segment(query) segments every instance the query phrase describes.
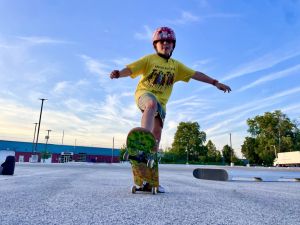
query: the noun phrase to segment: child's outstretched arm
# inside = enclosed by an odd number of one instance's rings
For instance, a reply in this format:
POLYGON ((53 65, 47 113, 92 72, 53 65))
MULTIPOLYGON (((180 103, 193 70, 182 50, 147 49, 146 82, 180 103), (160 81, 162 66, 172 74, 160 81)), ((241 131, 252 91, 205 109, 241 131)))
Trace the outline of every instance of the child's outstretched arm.
POLYGON ((117 79, 121 77, 126 77, 131 75, 132 73, 132 72, 129 68, 125 68, 119 71, 120 70, 113 70, 110 75, 110 78, 113 79, 117 79))
POLYGON ((231 90, 232 89, 228 86, 224 84, 220 83, 216 80, 201 72, 196 71, 194 75, 192 77, 193 79, 210 84, 211 84, 217 87, 218 89, 229 93, 231 90))

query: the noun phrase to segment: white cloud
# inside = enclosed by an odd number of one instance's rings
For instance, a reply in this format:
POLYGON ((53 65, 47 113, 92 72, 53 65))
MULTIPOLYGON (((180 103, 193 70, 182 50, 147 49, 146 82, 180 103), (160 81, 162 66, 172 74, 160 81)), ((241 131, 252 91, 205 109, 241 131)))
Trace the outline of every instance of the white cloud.
POLYGON ((134 35, 135 38, 139 40, 148 40, 150 41, 152 37, 152 31, 149 26, 145 25, 143 26, 144 28, 144 32, 140 33, 142 32, 136 32, 134 35))
MULTIPOLYGON (((245 125, 246 124, 247 116, 248 115, 256 111, 260 111, 263 109, 269 108, 277 103, 274 101, 267 101, 263 104, 251 104, 251 106, 247 104, 245 105, 240 108, 236 108, 234 109, 234 113, 230 113, 226 119, 226 117, 222 117, 222 121, 215 123, 210 127, 207 128, 206 131, 208 135, 215 136, 220 133, 224 133, 224 130, 228 131, 229 130, 235 130, 243 124, 245 125)), ((208 118, 204 118, 205 121, 208 118)))
POLYGON ((202 21, 213 18, 218 18, 222 19, 227 18, 234 18, 241 17, 241 15, 237 14, 223 13, 219 13, 204 15, 198 16, 193 14, 193 13, 186 11, 182 11, 180 15, 180 18, 172 20, 169 20, 166 22, 175 25, 183 25, 197 22, 202 21))
POLYGON ((53 90, 52 90, 54 94, 61 95, 59 94, 74 93, 79 90, 82 86, 86 86, 89 85, 89 81, 85 79, 81 79, 81 80, 75 82, 73 81, 61 81, 55 84, 53 90))
POLYGON ((299 114, 300 110, 300 104, 298 103, 290 105, 289 105, 282 108, 281 110, 286 113, 295 113, 299 114))
POLYGON ((115 63, 117 66, 122 67, 126 67, 124 66, 132 62, 132 59, 126 58, 119 58, 121 59, 116 59, 112 60, 114 64, 115 63))
POLYGON ((297 87, 292 89, 284 91, 278 93, 262 99, 253 101, 254 102, 249 102, 243 105, 240 105, 236 107, 230 109, 217 112, 211 114, 203 118, 203 120, 212 120, 215 118, 222 117, 226 115, 232 115, 242 113, 243 111, 251 109, 259 105, 273 103, 271 104, 275 103, 274 101, 283 97, 285 97, 289 95, 292 95, 296 93, 300 92, 300 87, 297 87))
POLYGON ((190 12, 186 11, 182 11, 179 19, 171 20, 169 20, 166 22, 174 25, 180 25, 196 22, 197 22, 201 19, 199 17, 194 15, 190 12))
MULTIPOLYGON (((129 59, 125 58, 112 59, 106 62, 84 55, 80 55, 81 59, 83 60, 84 66, 88 72, 94 75, 98 78, 98 84, 96 84, 101 86, 101 90, 106 93, 128 93, 129 90, 133 92, 130 93, 134 93, 136 83, 138 79, 132 79, 128 77, 120 79, 110 79, 110 75, 111 71, 115 68, 115 64, 119 64, 122 65, 121 68, 126 67, 122 64, 126 64, 127 60, 129 59)), ((99 90, 99 87, 95 87, 98 88, 99 90)))
POLYGON ((199 17, 192 14, 192 13, 185 11, 183 11, 181 15, 181 19, 178 21, 183 24, 190 22, 195 22, 199 21, 199 17))
POLYGON ((101 76, 108 75, 110 66, 101 62, 99 61, 101 60, 97 60, 85 55, 81 55, 81 57, 84 61, 85 65, 89 72, 91 72, 93 74, 99 75, 101 76))
POLYGON ((234 79, 240 77, 263 70, 271 68, 276 65, 282 62, 290 59, 296 56, 300 55, 300 50, 296 48, 296 49, 291 50, 287 51, 278 50, 267 54, 260 57, 252 61, 247 63, 240 66, 236 69, 231 72, 222 79, 222 81, 226 81, 234 79))
POLYGON ((253 82, 245 86, 244 86, 237 90, 238 92, 243 91, 257 86, 267 82, 282 78, 288 76, 292 74, 295 74, 295 72, 300 72, 300 65, 296 65, 296 66, 290 68, 274 73, 270 74, 260 78, 253 82))
POLYGON ((110 81, 109 75, 111 71, 111 66, 98 60, 85 55, 81 55, 82 60, 83 59, 85 67, 89 73, 90 73, 97 76, 99 84, 107 91, 111 88, 106 84, 110 81))
POLYGON ((207 65, 213 62, 213 59, 204 59, 196 61, 192 64, 191 68, 195 69, 194 70, 206 71, 210 70, 207 67, 207 65))
POLYGON ((57 83, 54 88, 54 90, 53 88, 54 93, 61 93, 63 92, 70 87, 70 85, 68 81, 63 81, 58 83, 57 83))
POLYGON ((54 39, 50 37, 32 36, 27 36, 29 37, 22 36, 24 37, 16 37, 19 39, 27 42, 34 45, 45 44, 72 44, 73 42, 66 41, 57 39, 54 39))
POLYGON ((243 16, 239 14, 223 13, 217 13, 213 14, 207 15, 203 17, 204 19, 215 18, 222 18, 220 19, 225 18, 235 18, 243 16))

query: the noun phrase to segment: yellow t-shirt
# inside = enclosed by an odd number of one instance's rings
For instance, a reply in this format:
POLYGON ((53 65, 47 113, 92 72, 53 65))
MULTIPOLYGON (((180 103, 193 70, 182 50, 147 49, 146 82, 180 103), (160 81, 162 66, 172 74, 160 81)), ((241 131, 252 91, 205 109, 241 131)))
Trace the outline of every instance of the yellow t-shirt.
POLYGON ((166 111, 166 105, 171 94, 173 87, 174 83, 178 81, 183 81, 188 82, 195 73, 195 71, 187 67, 183 64, 178 61, 171 58, 167 60, 161 57, 156 54, 152 54, 143 57, 140 59, 126 66, 132 71, 131 78, 135 78, 139 75, 141 75, 135 94, 135 99, 137 103, 140 96, 145 93, 151 93, 155 95, 157 99, 166 111))

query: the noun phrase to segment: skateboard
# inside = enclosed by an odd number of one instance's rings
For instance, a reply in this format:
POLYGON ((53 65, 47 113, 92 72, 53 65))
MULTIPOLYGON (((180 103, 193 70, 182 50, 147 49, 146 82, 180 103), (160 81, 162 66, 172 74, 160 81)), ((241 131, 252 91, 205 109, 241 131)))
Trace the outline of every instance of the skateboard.
POLYGON ((208 180, 223 181, 227 181, 228 179, 228 174, 226 170, 222 169, 204 168, 198 168, 193 170, 193 175, 195 178, 208 180))
POLYGON ((296 173, 288 172, 269 171, 253 170, 241 170, 237 169, 233 170, 218 169, 214 168, 197 168, 193 170, 193 175, 195 178, 207 180, 222 181, 245 181, 266 182, 270 182, 289 181, 300 182, 300 177, 299 173, 295 172, 296 173))
POLYGON ((241 177, 235 177, 232 173, 228 174, 230 173, 224 169, 206 168, 196 168, 198 169, 194 169, 193 174, 194 177, 200 179, 209 180, 220 181, 239 180, 248 180, 259 181, 263 181, 262 177, 250 175, 249 174, 245 176, 245 175, 241 177))
POLYGON ((156 141, 152 133, 146 129, 139 127, 134 128, 128 133, 126 142, 127 146, 127 150, 124 154, 123 158, 130 161, 132 169, 134 184, 131 189, 131 191, 133 194, 139 191, 147 192, 151 192, 156 195, 159 184, 158 167, 158 158, 157 154, 155 150, 156 141))

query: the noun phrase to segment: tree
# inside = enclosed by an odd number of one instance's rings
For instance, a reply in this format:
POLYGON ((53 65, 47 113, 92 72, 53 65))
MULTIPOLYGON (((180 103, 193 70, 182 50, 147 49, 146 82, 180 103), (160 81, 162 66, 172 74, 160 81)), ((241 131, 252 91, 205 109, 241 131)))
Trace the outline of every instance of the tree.
POLYGON ((299 145, 299 130, 296 123, 291 122, 289 118, 279 110, 272 112, 267 112, 261 116, 256 116, 255 118, 246 120, 249 127, 248 131, 251 135, 251 137, 246 137, 246 138, 242 147, 242 153, 253 163, 263 163, 268 165, 272 165, 275 157, 276 157, 275 152, 284 152, 288 151, 295 150, 295 146, 299 145))
POLYGON ((41 158, 43 161, 44 163, 45 161, 45 160, 50 158, 51 157, 51 153, 47 151, 43 151, 42 153, 41 151, 41 158))
POLYGON ((225 163, 231 163, 232 161, 231 159, 233 154, 233 150, 229 145, 225 145, 222 150, 222 155, 225 163))
POLYGON ((205 132, 201 131, 200 132, 200 127, 198 123, 196 122, 180 122, 177 128, 172 146, 172 150, 171 148, 170 152, 178 156, 178 158, 183 159, 188 158, 189 161, 198 161, 200 156, 206 156, 206 149, 203 145, 203 144, 206 140, 206 136, 205 132))
POLYGON ((294 121, 295 126, 293 130, 292 138, 293 142, 293 151, 299 151, 300 149, 300 134, 299 123, 296 121, 294 121))
POLYGON ((228 145, 225 145, 222 150, 222 154, 223 156, 224 162, 228 164, 233 163, 238 164, 242 164, 242 163, 235 154, 233 149, 228 145))
POLYGON ((220 162, 222 161, 222 157, 220 151, 217 150, 216 147, 210 139, 206 145, 207 151, 207 161, 210 162, 220 162))
POLYGON ((120 161, 124 161, 123 158, 124 153, 126 152, 127 148, 125 144, 123 144, 123 145, 120 149, 120 161))
POLYGON ((178 158, 178 154, 177 156, 174 152, 172 152, 170 147, 166 149, 165 148, 163 155, 161 159, 161 163, 174 163, 180 161, 178 158))
POLYGON ((255 138, 251 137, 246 137, 241 149, 242 154, 248 159, 250 164, 261 163, 260 160, 260 158, 257 152, 258 147, 258 143, 255 138))

